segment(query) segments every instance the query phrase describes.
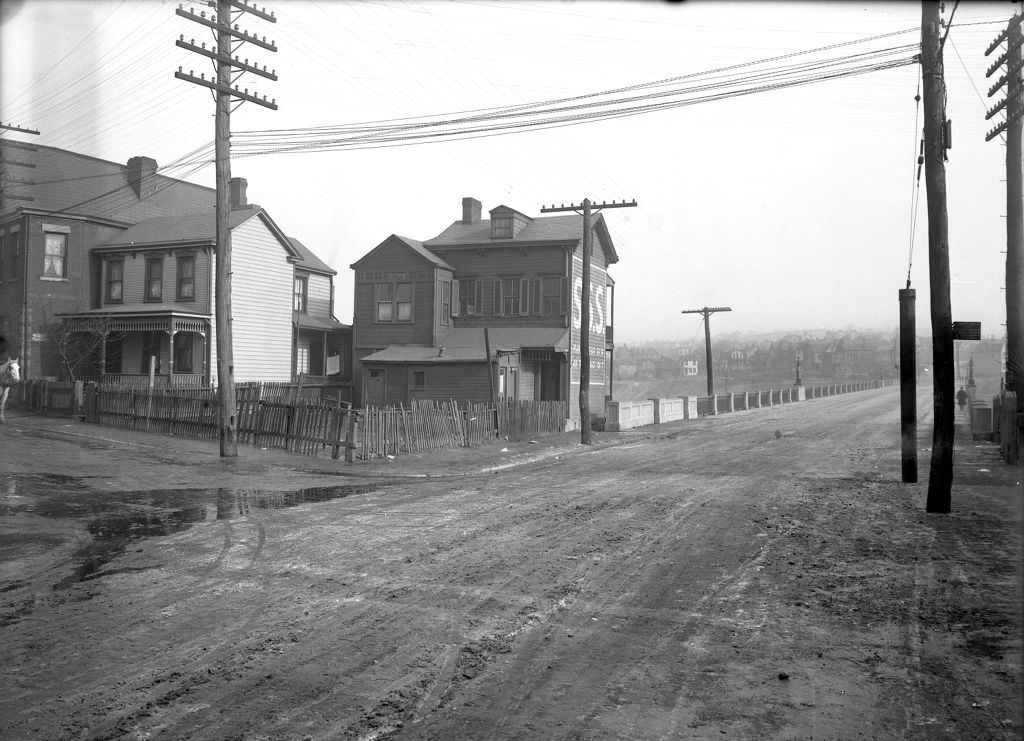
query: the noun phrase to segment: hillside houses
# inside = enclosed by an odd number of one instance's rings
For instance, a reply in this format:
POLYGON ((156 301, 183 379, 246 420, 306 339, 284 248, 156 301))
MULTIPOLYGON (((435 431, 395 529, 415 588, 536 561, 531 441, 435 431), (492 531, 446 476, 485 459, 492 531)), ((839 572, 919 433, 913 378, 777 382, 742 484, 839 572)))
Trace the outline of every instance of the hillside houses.
MULTIPOLYGON (((802 380, 870 380, 895 376, 896 345, 893 337, 878 332, 827 332, 820 336, 785 334, 772 337, 744 338, 729 335, 713 339, 714 378, 739 383, 791 383, 795 381, 796 365, 799 359, 802 380)), ((623 345, 617 348, 617 379, 626 380, 685 378, 695 376, 706 377, 706 359, 703 345, 663 342, 651 342, 640 345, 623 345)))
MULTIPOLYGON (((11 141, 2 143, 4 155, 33 166, 33 184, 5 193, 0 209, 0 329, 20 356, 25 377, 107 376, 123 378, 144 377, 152 370, 163 384, 198 385, 216 382, 215 263, 215 195, 212 189, 160 175, 153 159, 133 156, 125 166, 50 147, 21 145, 14 154, 11 141)), ((297 239, 286 234, 264 208, 246 201, 246 180, 236 177, 231 183, 233 361, 235 381, 289 381, 301 373, 347 375, 350 328, 338 322, 333 313, 335 272, 297 239)))

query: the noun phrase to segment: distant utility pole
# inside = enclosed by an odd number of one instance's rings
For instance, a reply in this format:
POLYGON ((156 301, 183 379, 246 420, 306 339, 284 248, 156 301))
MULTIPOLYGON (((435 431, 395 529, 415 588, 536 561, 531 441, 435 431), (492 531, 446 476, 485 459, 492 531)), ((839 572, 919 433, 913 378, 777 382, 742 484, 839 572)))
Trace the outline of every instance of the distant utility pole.
POLYGON ((229 198, 230 162, 229 148, 231 101, 252 102, 276 111, 276 102, 239 89, 232 77, 235 70, 252 73, 274 81, 278 79, 275 72, 240 59, 234 53, 246 42, 275 53, 278 49, 274 43, 238 28, 237 20, 245 12, 275 24, 277 17, 242 0, 216 0, 216 14, 186 10, 179 6, 176 10, 177 15, 212 29, 217 45, 208 49, 205 42, 197 45, 194 38, 186 42, 183 34, 176 42, 177 46, 207 57, 215 63, 216 75, 207 80, 205 72, 196 77, 191 69, 187 74, 180 66, 175 74, 176 78, 209 88, 215 92, 216 228, 216 271, 215 275, 217 359, 219 396, 220 457, 237 457, 237 415, 233 367, 233 348, 231 306, 231 237, 229 223, 231 206, 229 198))
POLYGON ((1017 415, 1016 445, 1010 445, 1007 462, 1015 464, 1019 455, 1019 446, 1024 438, 1024 194, 1022 166, 1022 128, 1024 124, 1024 84, 1022 80, 1022 15, 1016 13, 1005 28, 986 50, 986 57, 994 51, 1005 41, 1008 47, 987 70, 986 76, 992 76, 1005 64, 1005 71, 987 92, 990 98, 1006 84, 1006 96, 987 112, 986 119, 990 119, 1005 107, 1006 120, 993 128, 986 136, 987 142, 1002 132, 1006 131, 1007 239, 1005 284, 1006 302, 1007 352, 1005 388, 1016 393, 1017 415))
POLYGON ((949 127, 945 114, 945 92, 939 2, 926 0, 922 3, 922 53, 921 57, 923 89, 925 173, 928 215, 929 267, 933 345, 933 385, 934 423, 932 452, 926 506, 926 512, 950 513, 954 439, 955 391, 954 346, 951 308, 945 161, 949 127))
POLYGON ((580 205, 541 207, 541 213, 572 211, 583 214, 582 269, 582 279, 580 303, 581 324, 580 331, 580 389, 579 396, 581 444, 591 444, 591 431, 589 393, 590 363, 590 271, 592 244, 592 214, 605 208, 637 207, 636 200, 595 204, 586 197, 580 205))
POLYGON ((705 333, 706 355, 707 383, 707 392, 708 396, 714 396, 714 388, 712 364, 712 355, 709 318, 711 314, 718 312, 732 312, 731 307, 702 307, 704 308, 691 310, 683 310, 681 314, 701 314, 703 318, 705 333))

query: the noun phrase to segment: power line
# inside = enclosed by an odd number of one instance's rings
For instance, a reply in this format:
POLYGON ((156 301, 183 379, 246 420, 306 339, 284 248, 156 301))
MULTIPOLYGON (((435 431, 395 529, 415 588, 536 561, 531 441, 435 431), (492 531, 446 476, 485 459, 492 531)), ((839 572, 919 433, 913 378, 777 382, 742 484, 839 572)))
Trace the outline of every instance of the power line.
POLYGON ((575 100, 605 96, 627 89, 640 90, 664 83, 660 81, 566 99, 521 105, 478 114, 391 125, 328 127, 312 130, 292 129, 281 135, 269 130, 237 133, 236 151, 240 156, 275 153, 331 150, 369 144, 424 142, 441 139, 461 139, 491 132, 507 133, 633 115, 790 87, 884 70, 916 63, 915 44, 840 58, 811 62, 799 66, 758 72, 754 77, 756 83, 740 87, 737 80, 718 81, 690 87, 640 94, 608 100, 596 100, 568 105, 551 105, 575 100))

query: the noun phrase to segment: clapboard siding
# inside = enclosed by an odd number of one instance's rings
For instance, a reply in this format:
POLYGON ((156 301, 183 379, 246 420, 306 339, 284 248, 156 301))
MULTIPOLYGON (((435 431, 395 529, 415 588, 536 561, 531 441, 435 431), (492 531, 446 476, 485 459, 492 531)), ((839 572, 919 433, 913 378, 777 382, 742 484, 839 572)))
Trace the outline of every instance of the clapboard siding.
POLYGON ((504 275, 550 275, 565 274, 565 247, 521 247, 513 244, 506 248, 499 248, 489 245, 485 250, 434 248, 434 252, 454 268, 456 278, 484 276, 489 277, 498 277, 504 275))
POLYGON ((419 364, 406 366, 392 366, 388 368, 388 374, 408 373, 409 396, 417 399, 428 400, 443 400, 454 399, 462 401, 485 401, 491 398, 486 364, 482 362, 461 364, 451 363, 432 365, 419 364), (424 372, 425 388, 414 388, 413 377, 414 372, 424 372))
POLYGON ((279 381, 291 379, 291 367, 293 272, 291 264, 287 262, 285 248, 258 215, 241 223, 232 230, 232 312, 234 381, 279 381))
POLYGON ((435 317, 435 284, 441 272, 448 276, 448 271, 439 271, 436 266, 416 254, 404 243, 394 240, 381 245, 355 265, 353 332, 356 346, 384 347, 394 344, 430 344, 434 343, 435 317), (412 322, 376 322, 375 286, 383 282, 412 282, 412 322))
POLYGON ((331 308, 331 279, 327 276, 311 273, 306 273, 307 279, 308 315, 328 319, 332 316, 331 308))
POLYGON ((191 250, 184 252, 171 251, 169 255, 167 249, 154 250, 143 250, 133 253, 118 253, 116 257, 112 255, 104 255, 100 275, 100 298, 102 306, 152 303, 145 301, 146 269, 147 259, 161 259, 163 266, 162 299, 156 303, 179 304, 183 310, 201 313, 211 313, 212 306, 209 288, 211 269, 211 256, 207 250, 191 250), (177 301, 178 259, 179 255, 195 256, 195 299, 190 301, 177 301), (110 261, 123 259, 123 301, 111 303, 107 299, 107 285, 110 261))

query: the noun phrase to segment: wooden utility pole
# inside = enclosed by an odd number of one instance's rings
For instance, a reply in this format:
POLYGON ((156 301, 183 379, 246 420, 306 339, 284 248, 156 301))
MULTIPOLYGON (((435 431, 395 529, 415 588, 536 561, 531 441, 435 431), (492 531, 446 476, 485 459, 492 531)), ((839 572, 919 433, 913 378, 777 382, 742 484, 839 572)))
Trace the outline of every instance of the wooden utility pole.
POLYGON ((1006 447, 1008 463, 1016 463, 1019 458, 1019 447, 1024 438, 1024 188, 1022 168, 1022 128, 1024 124, 1024 84, 1022 80, 1022 36, 1021 23, 1024 17, 1018 14, 1011 18, 1006 29, 993 41, 986 51, 986 57, 998 48, 1005 40, 1007 48, 987 70, 987 77, 999 71, 1005 62, 1005 73, 1001 75, 988 91, 989 98, 1006 86, 1006 96, 987 112, 986 118, 990 119, 1005 108, 1006 120, 993 128, 986 136, 987 142, 1006 131, 1007 228, 1007 240, 1005 277, 1007 345, 1005 389, 1015 393, 1017 406, 1016 423, 1016 439, 1006 447))
POLYGON ((899 333, 900 388, 901 392, 901 447, 902 481, 906 483, 916 483, 918 479, 917 445, 916 368, 916 290, 908 287, 899 291, 900 314, 899 333))
POLYGON ((589 445, 592 438, 591 431, 589 393, 590 357, 590 270, 592 243, 592 217, 594 212, 607 208, 636 207, 637 201, 594 204, 586 197, 580 206, 573 205, 556 207, 541 207, 541 213, 572 211, 583 214, 582 261, 582 269, 580 305, 581 324, 580 331, 580 389, 579 396, 581 443, 589 445))
POLYGON ((946 183, 944 166, 948 123, 945 117, 945 89, 941 42, 940 4, 934 0, 925 0, 922 4, 922 62, 925 172, 927 200, 929 249, 929 280, 931 304, 934 424, 933 441, 926 506, 926 512, 945 513, 950 512, 954 438, 955 394, 954 348, 950 291, 946 183))
POLYGON ((701 314, 703 318, 705 333, 706 357, 707 383, 707 392, 708 396, 714 396, 714 389, 712 359, 712 350, 710 334, 710 326, 709 319, 710 315, 716 312, 731 312, 731 307, 704 307, 700 309, 688 310, 683 310, 681 314, 701 314))
POLYGON ((233 345, 231 304, 230 161, 229 144, 231 103, 233 99, 251 102, 276 110, 276 101, 263 98, 232 85, 232 73, 237 69, 277 81, 276 73, 239 60, 234 54, 242 44, 250 43, 273 52, 277 51, 276 45, 238 28, 237 15, 249 13, 276 24, 275 14, 260 10, 242 0, 216 0, 217 11, 208 18, 204 10, 197 16, 192 10, 176 9, 176 14, 212 29, 216 39, 216 47, 208 50, 205 43, 197 45, 194 39, 186 42, 183 34, 176 42, 177 46, 210 58, 214 62, 216 76, 207 81, 205 72, 196 77, 191 69, 187 75, 180 66, 174 77, 212 89, 215 94, 216 243, 215 297, 220 453, 221 457, 237 457, 237 411, 233 370, 233 345), (232 7, 238 12, 232 18, 232 7))

